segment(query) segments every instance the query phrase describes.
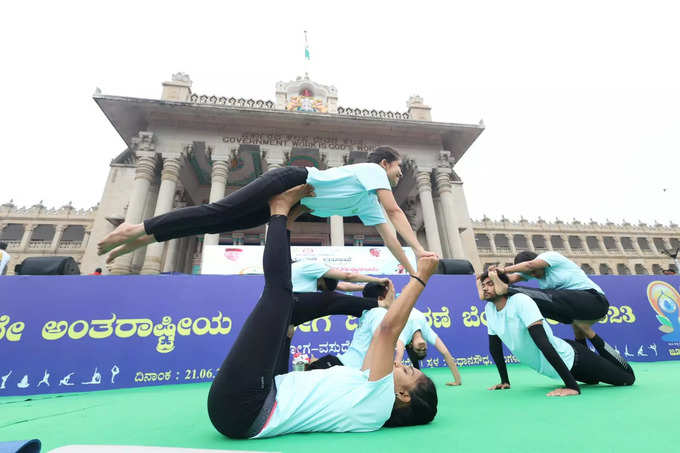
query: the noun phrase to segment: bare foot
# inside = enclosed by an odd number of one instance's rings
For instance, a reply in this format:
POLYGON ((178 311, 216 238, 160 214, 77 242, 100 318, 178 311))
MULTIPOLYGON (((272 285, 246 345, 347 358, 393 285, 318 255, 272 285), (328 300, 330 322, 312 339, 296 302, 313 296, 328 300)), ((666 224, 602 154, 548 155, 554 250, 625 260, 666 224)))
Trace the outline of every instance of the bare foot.
POLYGON ((305 197, 310 197, 314 196, 313 187, 307 184, 303 184, 294 187, 280 194, 273 196, 269 201, 270 209, 272 215, 287 215, 293 206, 305 197))
POLYGON ((497 272, 491 271, 488 275, 494 285, 495 292, 497 296, 507 294, 508 289, 508 285, 501 280, 498 276, 497 272))
POLYGON ((106 262, 108 264, 112 263, 117 257, 124 255, 133 251, 137 249, 148 245, 155 242, 155 238, 151 235, 145 235, 134 240, 126 243, 117 247, 111 251, 107 257, 106 262))
POLYGON ((301 204, 296 204, 290 211, 288 215, 287 229, 290 230, 293 224, 297 219, 297 218, 306 213, 311 212, 311 209, 301 204))
POLYGON ((98 255, 102 255, 121 245, 134 240, 145 234, 144 225, 142 224, 132 224, 123 222, 96 245, 98 249, 97 251, 98 255))

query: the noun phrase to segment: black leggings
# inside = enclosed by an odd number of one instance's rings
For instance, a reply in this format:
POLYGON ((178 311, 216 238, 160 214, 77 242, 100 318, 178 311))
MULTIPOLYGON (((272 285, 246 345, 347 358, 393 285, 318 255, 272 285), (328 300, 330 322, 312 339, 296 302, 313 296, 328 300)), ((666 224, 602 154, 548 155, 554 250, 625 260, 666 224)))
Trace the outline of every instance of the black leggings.
POLYGON ((589 290, 562 290, 529 288, 522 286, 510 286, 507 291, 509 296, 519 293, 525 294, 533 299, 544 317, 566 324, 570 324, 574 321, 587 321, 600 319, 608 313, 609 303, 606 297, 593 289, 589 290))
POLYGON ((244 324, 212 384, 208 398, 208 411, 211 422, 220 433, 233 438, 247 438, 256 435, 262 428, 275 397, 274 376, 287 373, 290 354, 290 339, 287 335, 289 325, 295 320, 297 324, 331 314, 348 314, 360 316, 362 311, 377 306, 377 301, 332 293, 299 293, 294 295, 292 291, 290 246, 286 228, 287 216, 274 216, 270 218, 263 259, 265 286, 261 297, 244 324))
POLYGON ((182 237, 200 234, 227 232, 255 227, 266 223, 270 216, 268 201, 273 196, 306 182, 307 170, 302 167, 283 167, 266 172, 250 183, 220 200, 213 203, 179 209, 145 220, 144 227, 147 234, 153 235, 156 240, 160 242, 182 237))
POLYGON ((590 349, 578 342, 570 340, 564 340, 571 345, 575 351, 574 363, 571 370, 572 376, 578 381, 584 382, 588 384, 596 384, 600 382, 618 386, 632 385, 635 381, 635 376, 633 370, 623 357, 622 357, 598 336, 590 340, 598 352, 598 354, 593 353, 590 349))

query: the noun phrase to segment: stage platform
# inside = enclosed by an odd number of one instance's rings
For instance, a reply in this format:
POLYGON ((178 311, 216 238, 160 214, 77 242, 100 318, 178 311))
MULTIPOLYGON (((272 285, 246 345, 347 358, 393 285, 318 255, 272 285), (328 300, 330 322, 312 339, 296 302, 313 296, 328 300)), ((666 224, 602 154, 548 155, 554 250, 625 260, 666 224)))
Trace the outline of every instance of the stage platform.
POLYGON ((291 453, 318 452, 456 452, 532 452, 555 453, 594 452, 669 452, 678 450, 676 423, 680 415, 680 362, 632 363, 638 378, 634 386, 617 388, 605 385, 582 386, 582 396, 549 399, 545 394, 558 386, 558 382, 550 380, 521 365, 509 365, 509 373, 513 388, 506 391, 487 391, 487 387, 499 382, 495 366, 464 367, 462 371, 463 387, 446 387, 445 382, 451 377, 447 369, 426 369, 437 385, 439 397, 439 413, 432 424, 417 427, 384 429, 371 433, 328 433, 298 434, 263 440, 229 440, 214 430, 208 419, 206 408, 208 383, 190 384, 66 394, 0 398, 0 441, 39 438, 43 443, 43 452, 70 444, 137 445, 232 450, 251 450, 291 453))

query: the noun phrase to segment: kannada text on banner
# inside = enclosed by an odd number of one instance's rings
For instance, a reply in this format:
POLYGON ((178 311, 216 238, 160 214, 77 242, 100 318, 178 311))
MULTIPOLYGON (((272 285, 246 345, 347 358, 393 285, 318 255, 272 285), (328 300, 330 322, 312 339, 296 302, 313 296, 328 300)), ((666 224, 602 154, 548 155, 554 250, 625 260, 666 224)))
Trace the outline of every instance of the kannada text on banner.
MULTIPOLYGON (((0 396, 70 392, 208 381, 214 377, 262 290, 263 276, 160 275, 156 276, 20 276, 0 278, 0 396)), ((599 334, 631 361, 680 360, 680 276, 597 276, 593 279, 605 290, 611 304, 607 317, 595 326, 599 334)), ((433 276, 417 305, 461 366, 492 363, 489 353, 483 301, 478 300, 473 276, 441 276, 433 276)), ((298 351, 317 356, 345 352, 359 321, 351 316, 329 316, 297 326, 290 352, 298 351)), ((443 359, 431 345, 422 367, 446 366, 443 359)), ((570 326, 550 323, 556 335, 568 338, 573 336, 570 326)), ((392 276, 398 291, 408 282, 408 276, 392 276)), ((506 349, 506 361, 516 361, 506 349)))

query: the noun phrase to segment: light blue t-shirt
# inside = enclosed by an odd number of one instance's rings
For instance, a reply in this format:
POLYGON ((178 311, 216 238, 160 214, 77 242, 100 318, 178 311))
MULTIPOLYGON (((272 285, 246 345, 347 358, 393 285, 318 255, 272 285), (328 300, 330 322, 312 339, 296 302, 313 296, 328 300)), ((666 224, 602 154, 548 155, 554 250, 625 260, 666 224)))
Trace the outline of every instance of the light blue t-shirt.
POLYGON ((547 336, 550 342, 568 368, 572 368, 574 360, 574 349, 563 340, 554 336, 550 327, 543 317, 535 302, 529 297, 523 294, 516 294, 508 298, 506 305, 501 311, 497 311, 495 306, 491 301, 486 304, 485 310, 489 335, 497 335, 520 361, 541 374, 557 380, 561 379, 559 375, 541 352, 529 334, 528 327, 536 321, 541 320, 547 336))
POLYGON ((255 438, 271 437, 288 433, 309 432, 367 432, 379 430, 391 414, 395 398, 394 382, 392 373, 377 381, 369 381, 369 370, 361 371, 350 367, 337 366, 322 370, 291 372, 275 377, 276 394, 276 405, 266 427, 255 438))
POLYGON ((358 216, 364 225, 369 226, 386 223, 376 192, 379 189, 391 190, 391 186, 385 170, 376 163, 361 163, 332 168, 325 170, 319 170, 313 167, 307 167, 308 175, 306 182, 314 187, 315 197, 302 198, 301 203, 312 210, 311 214, 318 217, 329 217, 333 215, 339 215, 345 217, 358 216))
POLYGON ((425 340, 430 344, 434 345, 438 337, 438 335, 432 330, 423 313, 413 307, 407 322, 402 332, 399 337, 399 339, 405 346, 411 342, 413 335, 416 331, 420 330, 425 340))
POLYGON ((355 331, 351 342, 346 352, 337 356, 345 367, 360 369, 363 364, 364 359, 369 348, 375 331, 382 321, 388 310, 379 306, 370 310, 365 311, 359 319, 357 327, 355 331))
MULTIPOLYGON (((553 251, 550 251, 539 254, 536 259, 541 259, 550 265, 545 270, 545 278, 537 279, 541 289, 575 290, 584 290, 593 289, 602 294, 604 294, 603 290, 588 277, 585 273, 578 265, 559 253, 553 251)), ((533 278, 530 274, 521 273, 522 278, 526 280, 533 278)))
POLYGON ((325 274, 330 268, 324 264, 314 261, 307 261, 303 260, 292 263, 291 268, 291 274, 293 289, 294 292, 316 292, 318 289, 317 284, 317 280, 325 274))

